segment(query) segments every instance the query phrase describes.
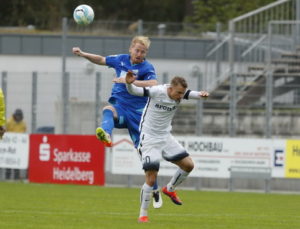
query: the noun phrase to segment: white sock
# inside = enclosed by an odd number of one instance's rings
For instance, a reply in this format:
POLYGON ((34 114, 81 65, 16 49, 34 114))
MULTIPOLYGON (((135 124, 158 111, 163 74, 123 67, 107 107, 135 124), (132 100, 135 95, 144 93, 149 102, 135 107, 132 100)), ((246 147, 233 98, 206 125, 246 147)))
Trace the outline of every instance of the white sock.
POLYGON ((140 195, 140 201, 141 205, 140 210, 140 217, 143 216, 147 216, 148 214, 148 210, 151 200, 152 193, 153 187, 149 186, 148 184, 144 183, 144 185, 142 187, 140 195))
POLYGON ((173 176, 170 181, 167 185, 167 190, 171 192, 175 191, 175 188, 185 180, 189 174, 189 173, 185 171, 180 168, 178 168, 178 169, 173 176))

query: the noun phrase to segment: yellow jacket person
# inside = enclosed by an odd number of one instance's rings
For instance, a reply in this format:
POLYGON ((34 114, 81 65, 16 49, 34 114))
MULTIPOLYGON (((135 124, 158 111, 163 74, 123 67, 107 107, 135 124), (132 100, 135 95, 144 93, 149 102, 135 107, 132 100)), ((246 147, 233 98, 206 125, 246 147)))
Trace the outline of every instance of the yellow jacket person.
POLYGON ((26 132, 27 128, 26 124, 23 119, 23 113, 21 109, 16 109, 14 113, 8 120, 6 124, 6 130, 7 132, 24 133, 26 132))

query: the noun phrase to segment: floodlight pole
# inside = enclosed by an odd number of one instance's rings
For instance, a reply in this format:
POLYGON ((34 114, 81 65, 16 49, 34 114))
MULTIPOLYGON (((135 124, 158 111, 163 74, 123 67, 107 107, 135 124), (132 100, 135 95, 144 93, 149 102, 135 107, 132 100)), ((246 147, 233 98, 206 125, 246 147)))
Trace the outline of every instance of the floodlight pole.
POLYGON ((67 26, 67 22, 68 22, 66 17, 65 16, 62 20, 62 95, 62 110, 63 108, 62 117, 62 133, 65 134, 67 133, 68 117, 68 109, 67 109, 69 93, 68 92, 68 88, 69 86, 67 82, 65 81, 68 81, 68 77, 66 73, 66 56, 67 36, 67 30, 68 30, 67 26))
POLYGON ((6 101, 7 95, 7 79, 8 81, 7 77, 7 73, 6 71, 2 71, 2 75, 1 73, 2 76, 1 85, 4 96, 5 105, 6 103, 7 105, 7 99, 6 101))
POLYGON ((229 44, 229 58, 230 78, 230 91, 229 112, 229 136, 231 137, 235 137, 236 135, 236 101, 237 91, 236 84, 237 82, 236 75, 234 71, 234 64, 235 58, 234 60, 235 54, 234 47, 235 43, 234 41, 235 31, 235 22, 231 20, 229 23, 229 31, 230 35, 229 44))
POLYGON ((31 122, 31 132, 34 133, 36 132, 37 114, 37 76, 37 72, 33 72, 32 75, 32 87, 31 110, 32 121, 31 122))
POLYGON ((143 20, 141 19, 138 20, 137 34, 140 36, 144 35, 143 34, 143 20))
MULTIPOLYGON (((196 105, 196 129, 195 133, 197 136, 201 136, 203 133, 203 99, 198 99, 196 105)), ((200 91, 203 86, 203 76, 201 71, 200 70, 199 66, 195 65, 194 67, 193 65, 192 73, 193 77, 197 78, 197 90, 200 91)))

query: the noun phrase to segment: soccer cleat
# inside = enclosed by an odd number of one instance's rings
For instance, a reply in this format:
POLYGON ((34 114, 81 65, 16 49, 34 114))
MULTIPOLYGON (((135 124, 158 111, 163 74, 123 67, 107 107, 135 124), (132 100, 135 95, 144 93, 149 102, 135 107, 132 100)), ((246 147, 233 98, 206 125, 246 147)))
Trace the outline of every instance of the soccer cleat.
POLYGON ((98 127, 96 130, 96 135, 97 139, 101 141, 106 147, 112 147, 112 142, 109 134, 104 131, 101 127, 98 127))
POLYGON ((153 207, 156 208, 161 208, 163 203, 161 194, 158 190, 154 190, 156 191, 153 191, 153 207))
POLYGON ((175 191, 173 192, 168 191, 166 186, 165 185, 162 189, 162 192, 166 195, 170 197, 170 198, 173 202, 174 203, 178 205, 182 205, 182 202, 177 195, 175 191))
POLYGON ((140 218, 139 216, 138 222, 143 223, 148 223, 149 222, 148 217, 149 216, 141 216, 140 218))

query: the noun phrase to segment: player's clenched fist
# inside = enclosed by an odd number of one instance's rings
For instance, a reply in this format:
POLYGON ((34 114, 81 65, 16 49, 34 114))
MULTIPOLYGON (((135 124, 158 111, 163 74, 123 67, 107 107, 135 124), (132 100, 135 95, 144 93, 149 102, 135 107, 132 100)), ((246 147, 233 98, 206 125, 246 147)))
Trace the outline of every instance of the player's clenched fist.
POLYGON ((82 52, 80 48, 78 47, 73 47, 72 51, 73 53, 74 54, 78 56, 82 56, 82 52))
POLYGON ((205 91, 200 91, 199 93, 200 97, 208 97, 209 95, 209 93, 205 91))

